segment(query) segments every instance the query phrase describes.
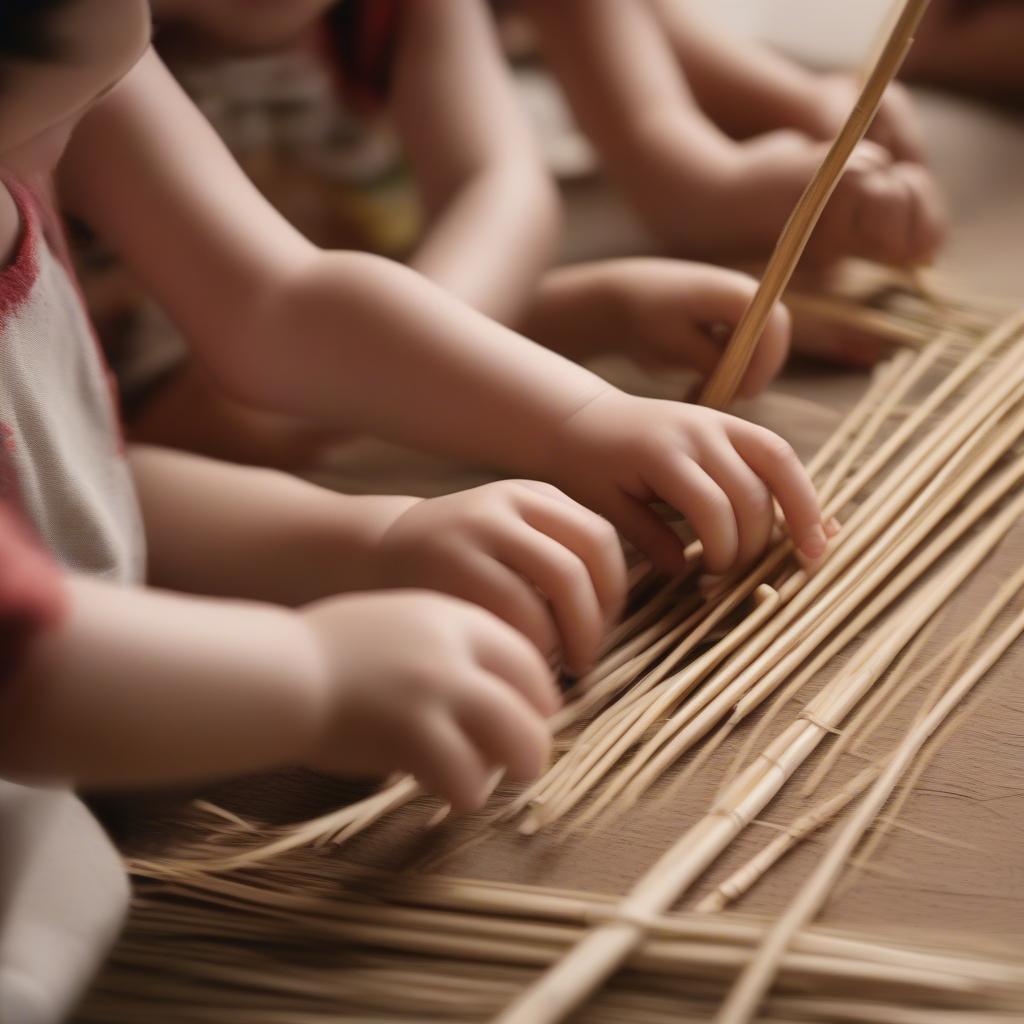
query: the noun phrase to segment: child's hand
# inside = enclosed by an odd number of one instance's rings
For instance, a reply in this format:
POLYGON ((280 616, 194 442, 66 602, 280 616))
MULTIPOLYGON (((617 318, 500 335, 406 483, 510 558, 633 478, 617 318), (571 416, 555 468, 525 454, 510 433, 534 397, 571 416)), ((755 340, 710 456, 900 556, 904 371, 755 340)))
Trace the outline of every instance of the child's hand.
MULTIPOLYGON (((887 150, 873 142, 863 142, 855 151, 813 235, 805 256, 815 263, 825 264, 846 256, 856 256, 903 267, 931 261, 942 242, 946 228, 946 213, 937 185, 927 170, 914 162, 895 162, 887 150)), ((813 143, 799 133, 779 131, 746 145, 741 176, 751 191, 761 190, 767 203, 773 195, 790 205, 791 197, 799 194, 811 179, 825 155, 827 144, 813 143)))
MULTIPOLYGON (((689 368, 709 377, 720 362, 725 346, 756 292, 757 281, 745 274, 705 264, 657 258, 640 258, 609 261, 604 270, 621 314, 615 325, 617 333, 614 346, 651 369, 689 368)), ((789 353, 791 322, 785 306, 777 305, 770 318, 738 391, 742 397, 753 397, 762 392, 782 368, 789 353)))
POLYGON ((632 397, 610 387, 593 398, 560 427, 552 443, 548 467, 550 479, 606 517, 664 573, 679 571, 683 565, 683 544, 649 506, 663 500, 685 516, 703 544, 706 570, 717 575, 751 561, 768 545, 775 519, 773 497, 779 502, 798 550, 811 561, 825 553, 826 536, 814 487, 791 447, 776 434, 736 418, 696 406, 632 397))
MULTIPOLYGON (((525 333, 545 346, 577 360, 609 353, 622 353, 644 367, 657 370, 675 368, 691 369, 705 375, 711 374, 721 358, 724 347, 757 290, 757 282, 745 274, 713 266, 672 259, 638 257, 571 265, 554 269, 546 275, 524 324, 525 333)), ((789 348, 790 319, 784 306, 779 305, 770 319, 739 389, 743 397, 751 397, 763 391, 785 363, 789 348)))
POLYGON ((593 661, 605 631, 621 610, 626 585, 625 562, 615 530, 610 524, 549 485, 530 481, 505 481, 416 504, 398 518, 386 531, 374 552, 377 560, 375 582, 384 589, 419 587, 437 590, 476 603, 515 627, 546 655, 560 649, 567 666, 576 672, 584 672, 593 661))
MULTIPOLYGON (((886 149, 895 161, 924 163, 925 151, 923 134, 911 96, 907 89, 896 81, 890 85, 868 133, 867 138, 886 149)), ((841 130, 859 96, 860 86, 855 76, 841 73, 820 75, 815 97, 821 117, 820 139, 830 142, 841 130)))
POLYGON ((559 702, 552 675, 540 654, 520 633, 485 611, 464 602, 431 593, 412 591, 338 598, 310 606, 302 613, 315 638, 324 681, 312 751, 307 760, 312 767, 341 774, 383 776, 399 769, 413 774, 425 789, 451 802, 457 810, 473 810, 485 803, 493 770, 504 767, 510 779, 528 781, 544 771, 550 751, 550 735, 544 719, 557 709, 559 702))

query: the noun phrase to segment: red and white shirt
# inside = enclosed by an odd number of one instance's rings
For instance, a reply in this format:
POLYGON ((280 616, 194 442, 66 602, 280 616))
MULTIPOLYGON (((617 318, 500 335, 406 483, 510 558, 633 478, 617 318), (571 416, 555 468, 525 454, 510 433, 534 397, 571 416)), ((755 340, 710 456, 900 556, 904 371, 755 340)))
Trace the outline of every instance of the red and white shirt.
MULTIPOLYGON (((139 509, 123 450, 111 382, 74 280, 61 257, 61 238, 48 229, 47 207, 29 189, 5 182, 16 203, 21 221, 21 237, 13 258, 0 272, 0 638, 24 634, 25 630, 52 620, 59 608, 59 575, 53 563, 69 571, 124 583, 142 581, 145 564, 144 536, 139 509)), ((11 656, 10 642, 3 640, 4 654, 11 656)))

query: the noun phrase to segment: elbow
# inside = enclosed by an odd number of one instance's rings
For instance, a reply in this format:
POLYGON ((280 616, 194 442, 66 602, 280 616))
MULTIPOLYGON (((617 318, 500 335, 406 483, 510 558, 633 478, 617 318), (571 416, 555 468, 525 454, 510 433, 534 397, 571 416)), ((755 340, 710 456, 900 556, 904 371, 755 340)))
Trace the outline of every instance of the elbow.
POLYGON ((310 417, 310 404, 322 408, 335 402, 349 359, 356 357, 375 330, 382 311, 393 307, 396 295, 417 296, 422 286, 421 278, 406 267, 383 257, 357 252, 320 250, 301 270, 271 294, 254 303, 228 332, 220 335, 215 343, 202 346, 204 368, 224 397, 265 412, 306 419, 310 417))

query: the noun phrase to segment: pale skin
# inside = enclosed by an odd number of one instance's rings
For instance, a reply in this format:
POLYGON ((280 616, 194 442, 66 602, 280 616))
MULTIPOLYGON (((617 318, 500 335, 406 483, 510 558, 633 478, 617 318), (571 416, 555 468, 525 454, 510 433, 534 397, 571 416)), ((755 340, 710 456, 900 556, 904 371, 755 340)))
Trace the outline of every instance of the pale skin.
MULTIPOLYGON (((656 234, 678 254, 717 259, 757 259, 767 257, 786 219, 853 104, 857 91, 853 80, 812 74, 753 44, 725 36, 705 24, 686 0, 526 0, 551 64, 561 80, 580 123, 595 144, 612 178, 656 234)), ((856 152, 808 249, 810 259, 822 264, 850 254, 893 264, 928 262, 942 240, 946 219, 936 185, 921 163, 921 141, 906 97, 897 89, 888 99, 869 140, 856 152)))
MULTIPOLYGON (((516 319, 555 253, 561 226, 560 206, 554 186, 544 172, 513 89, 482 0, 433 0, 428 4, 405 4, 399 21, 388 108, 408 160, 423 209, 424 231, 408 263, 459 299, 505 324, 516 319)), ((189 29, 191 45, 208 41, 229 52, 271 51, 287 45, 313 28, 334 0, 252 4, 237 0, 158 0, 152 6, 157 17, 189 29)))
MULTIPOLYGON (((587 371, 490 321, 408 268, 361 254, 320 251, 299 236, 260 198, 151 52, 132 68, 105 59, 92 96, 125 77, 78 122, 60 171, 69 199, 170 310, 222 387, 245 401, 331 428, 343 421, 377 435, 549 482, 505 483, 434 502, 337 497, 283 477, 143 449, 132 456, 149 541, 153 583, 182 593, 69 581, 70 615, 35 642, 25 666, 1 694, 0 770, 15 777, 118 783, 197 778, 296 762, 354 774, 407 770, 458 808, 478 807, 495 766, 521 779, 541 770, 551 742, 543 719, 558 703, 547 659, 553 652, 577 672, 586 668, 623 599, 625 571, 610 520, 666 572, 683 565, 682 545, 649 506, 663 499, 687 516, 704 543, 709 571, 724 572, 755 556, 769 540, 777 498, 799 549, 813 559, 827 543, 813 487, 787 443, 763 429, 705 409, 626 396, 587 371)), ((46 170, 31 135, 10 150, 10 168, 46 170)), ((70 129, 87 93, 81 84, 63 118, 48 121, 45 131, 70 129)), ((145 4, 124 4, 137 18, 137 54, 148 30, 145 4)), ((0 248, 9 249, 19 225, 6 223, 0 248)), ((78 0, 101 19, 107 0, 78 0)))
MULTIPOLYGON (((765 508, 769 487, 757 474, 766 463, 780 469, 771 482, 798 543, 817 550, 825 543, 813 491, 790 448, 769 432, 708 410, 629 397, 586 370, 486 319, 408 268, 363 253, 320 251, 295 232, 251 187, 215 135, 186 99, 151 52, 80 124, 60 170, 65 193, 75 210, 115 246, 141 280, 172 313, 205 365, 227 392, 250 404, 305 418, 323 428, 346 425, 386 439, 555 483, 569 494, 586 493, 589 506, 606 516, 666 572, 682 565, 680 545, 647 504, 676 488, 680 459, 686 463, 682 475, 716 478, 744 504, 765 508), (589 447, 599 424, 580 431, 597 410, 623 428, 596 451, 589 447), (702 434, 722 438, 732 453, 695 457, 702 434), (749 468, 734 472, 736 458, 749 468)), ((715 571, 729 569, 738 555, 734 516, 704 538, 715 571)), ((733 508, 722 485, 708 485, 714 504, 733 508)))
MULTIPOLYGON (((423 232, 408 265, 474 308, 575 360, 603 351, 621 351, 642 365, 683 367, 710 373, 727 332, 712 332, 712 325, 734 326, 753 293, 753 283, 745 276, 705 266, 665 262, 655 270, 649 262, 619 260, 545 272, 557 239, 561 216, 554 187, 543 171, 483 4, 475 0, 438 0, 429 4, 408 4, 402 7, 388 110, 408 158, 424 211, 423 232)), ((192 368, 179 375, 131 425, 135 437, 238 460, 294 467, 308 462, 330 434, 288 420, 255 416, 237 402, 227 402, 207 375, 192 368)), ((152 6, 168 27, 186 33, 186 45, 232 52, 267 51, 289 45, 311 29, 332 3, 328 0, 252 6, 235 0, 160 0, 152 6)), ((783 363, 789 344, 781 313, 762 341, 762 349, 743 386, 744 396, 762 391, 783 363)))

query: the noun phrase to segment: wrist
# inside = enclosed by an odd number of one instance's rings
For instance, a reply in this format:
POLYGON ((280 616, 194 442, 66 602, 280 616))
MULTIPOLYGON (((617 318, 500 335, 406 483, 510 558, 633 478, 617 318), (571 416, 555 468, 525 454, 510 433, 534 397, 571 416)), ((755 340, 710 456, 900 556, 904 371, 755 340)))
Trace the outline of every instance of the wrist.
POLYGON ((570 414, 563 419, 552 433, 551 442, 546 448, 542 474, 535 474, 538 478, 554 484, 573 496, 579 493, 580 474, 592 476, 600 473, 601 445, 593 436, 591 411, 598 402, 607 407, 616 402, 616 397, 628 402, 629 396, 601 379, 600 386, 580 401, 570 414))
POLYGON ((377 590, 387 586, 386 551, 385 539, 393 526, 410 509, 421 503, 422 498, 403 496, 344 496, 344 503, 344 531, 340 527, 337 510, 323 526, 333 535, 336 557, 346 563, 344 586, 336 588, 335 592, 377 590))

